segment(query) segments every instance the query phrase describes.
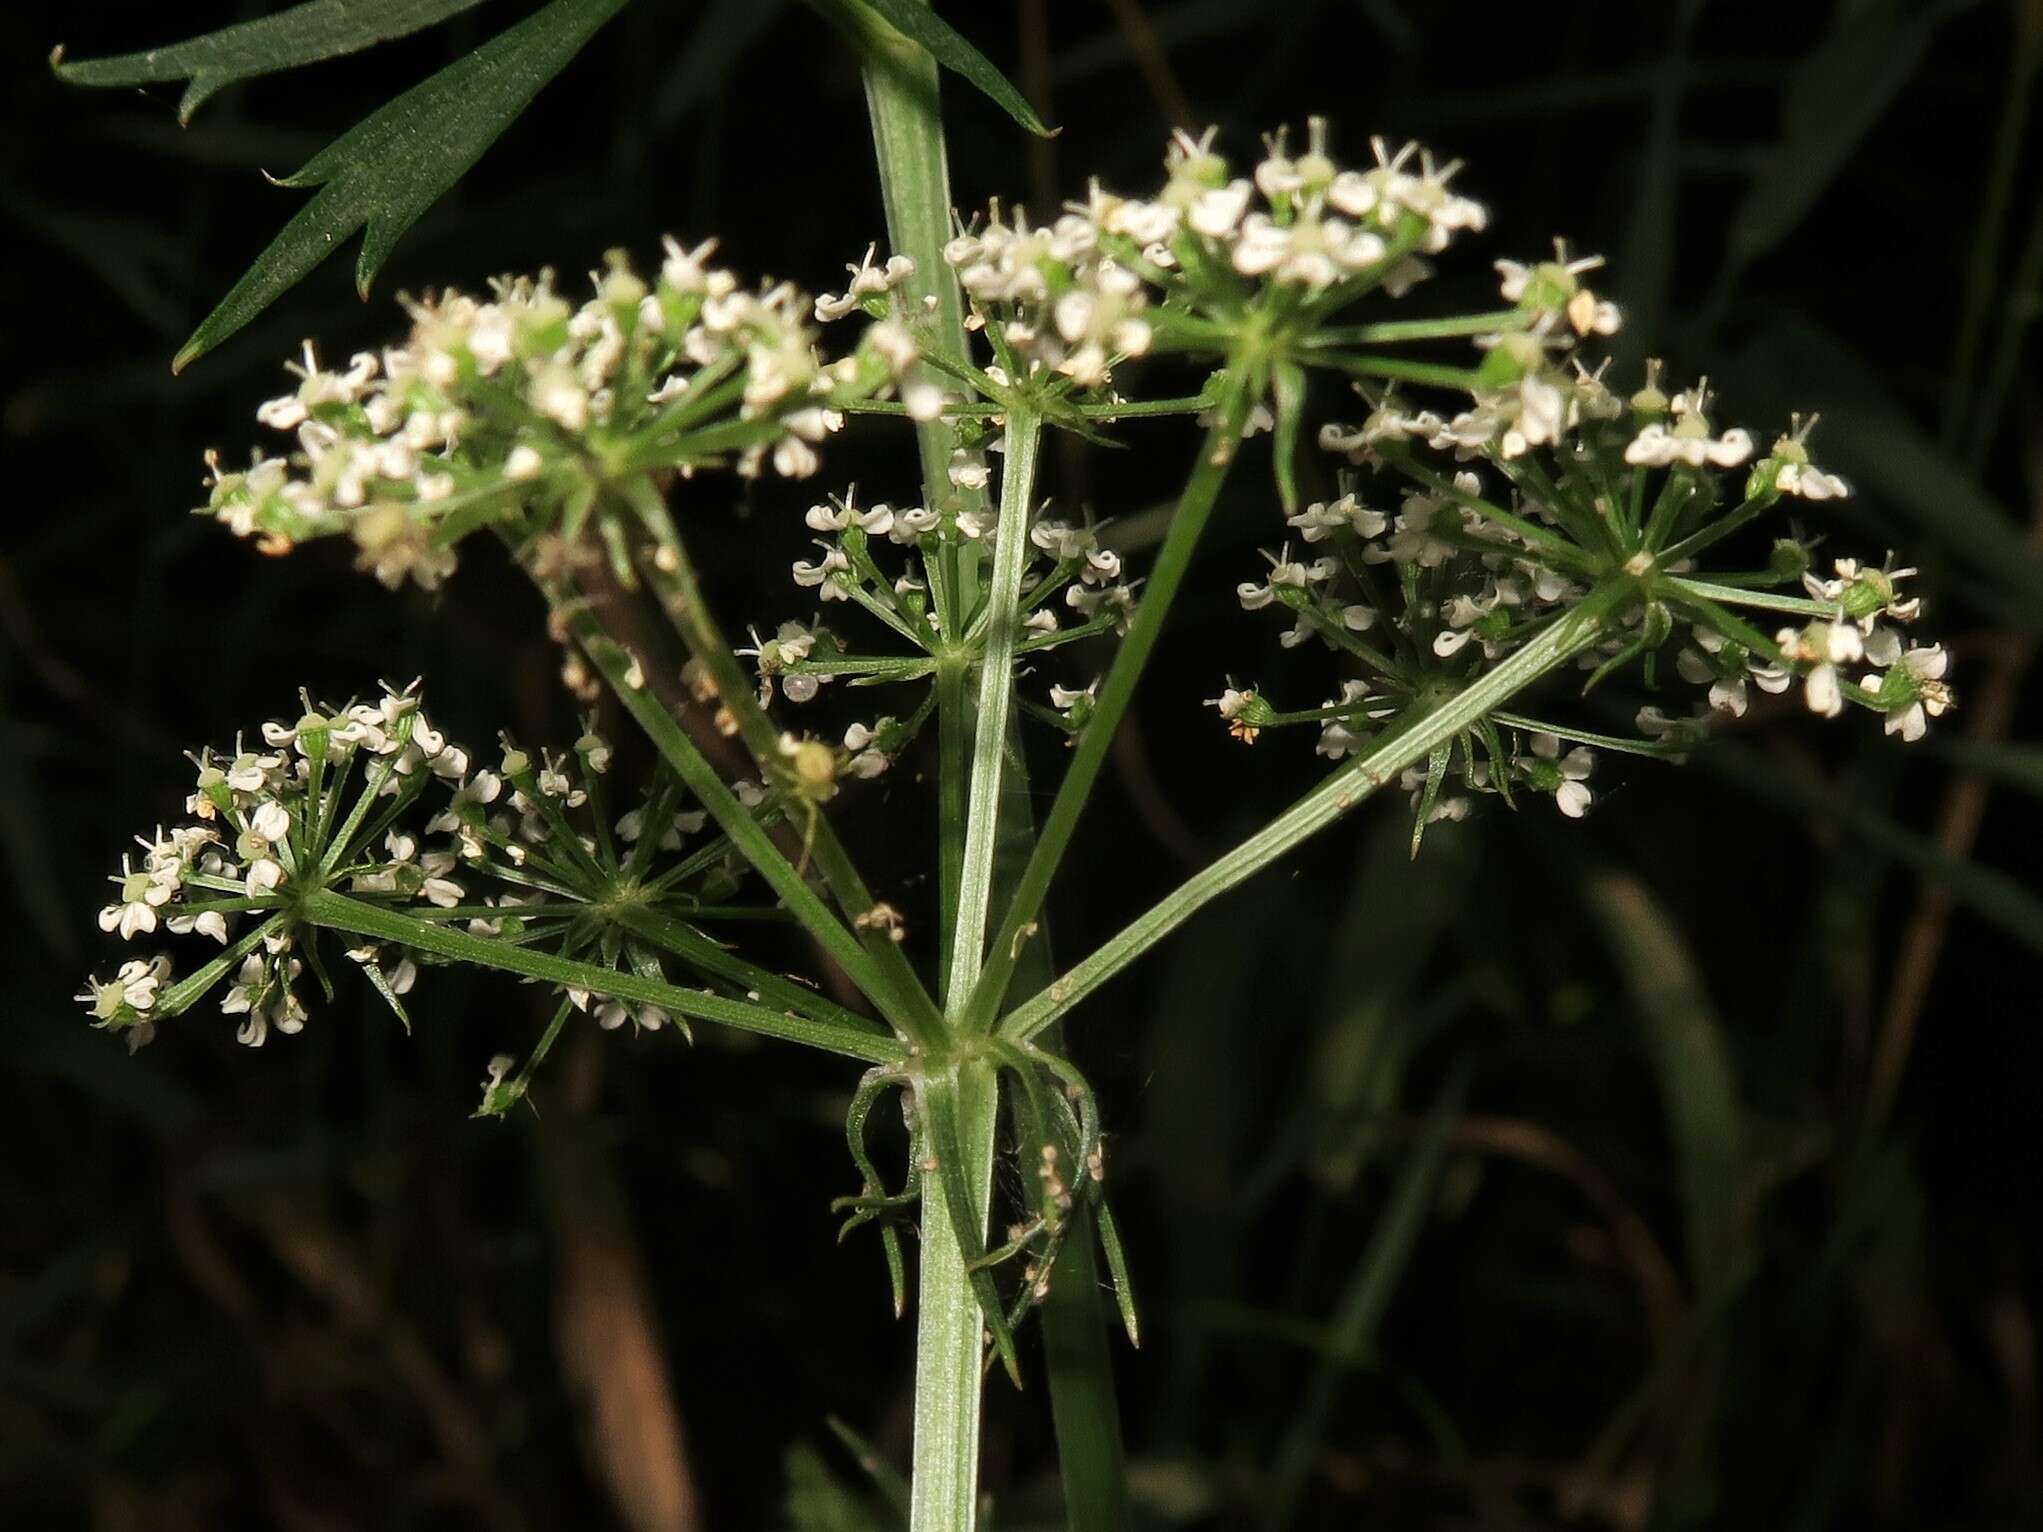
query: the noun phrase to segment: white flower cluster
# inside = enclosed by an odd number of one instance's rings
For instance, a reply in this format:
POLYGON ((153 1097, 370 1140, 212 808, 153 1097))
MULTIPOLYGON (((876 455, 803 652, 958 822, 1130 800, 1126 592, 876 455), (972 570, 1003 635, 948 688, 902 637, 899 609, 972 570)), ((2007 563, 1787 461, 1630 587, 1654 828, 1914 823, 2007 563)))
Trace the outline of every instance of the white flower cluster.
MULTIPOLYGON (((1338 694, 1311 710, 1285 714, 1256 693, 1231 686, 1211 702, 1235 738, 1251 744, 1264 727, 1311 722, 1319 727, 1318 753, 1335 760, 1358 754, 1414 700, 1457 689, 1581 593, 1577 583, 1554 572, 1523 539, 1479 514, 1484 486, 1479 474, 1464 468, 1441 490, 1411 489, 1394 515, 1367 506, 1352 488, 1334 501, 1310 504, 1286 520, 1304 543, 1332 550, 1311 559, 1293 557, 1289 546, 1265 555, 1267 577, 1236 586, 1244 610, 1280 609, 1292 624, 1279 639, 1285 649, 1313 643, 1360 661, 1368 676, 1342 680, 1338 694)), ((1559 757, 1545 732, 1534 732, 1527 747, 1513 730, 1460 741, 1461 779, 1470 791, 1508 793, 1518 784, 1552 796, 1569 817, 1579 817, 1589 806, 1590 752, 1580 747, 1559 757)), ((1440 793, 1440 780, 1419 769, 1405 779, 1426 822, 1465 817, 1468 800, 1440 793)))
MULTIPOLYGON (((622 898, 684 915, 721 899, 738 887, 730 852, 719 842, 675 859, 706 819, 665 772, 612 829, 599 783, 613 761, 611 746, 591 728, 565 754, 533 757, 508 745, 498 769, 483 768, 427 720, 415 688, 386 688, 378 701, 334 707, 306 703, 301 718, 261 726, 262 748, 198 754, 196 787, 185 803, 197 822, 139 839, 142 859, 124 858, 116 900, 99 913, 101 928, 130 941, 158 933, 203 935, 229 950, 179 985, 165 954, 127 961, 109 981, 91 980, 79 997, 99 1024, 131 1029, 131 1041, 146 1040, 154 1020, 183 1011, 223 978, 222 1012, 239 1018, 239 1041, 259 1047, 271 1032, 296 1033, 307 1017, 299 986, 320 927, 305 915, 304 898, 323 889, 429 920, 462 922, 468 932, 610 963, 621 960, 616 942, 588 912, 622 898)), ((401 950, 388 962, 373 944, 346 950, 394 1005, 414 984, 417 964, 401 950)), ((616 1011, 653 1027, 669 1019, 655 1007, 616 1011)), ((606 999, 597 1020, 615 1024, 606 999)))
POLYGON ((1562 320, 1579 336, 1612 336, 1621 326, 1621 315, 1616 306, 1579 281, 1580 277, 1605 265, 1601 255, 1569 259, 1565 241, 1555 240, 1555 260, 1526 265, 1503 258, 1493 263, 1501 277, 1500 288, 1502 297, 1530 315, 1536 324, 1551 325, 1562 320))
POLYGON ((996 203, 984 228, 959 234, 946 245, 944 253, 971 305, 970 327, 984 332, 997 357, 987 374, 1001 386, 1046 372, 1061 375, 1082 391, 1105 387, 1118 360, 1146 354, 1153 338, 1143 277, 1101 250, 1098 225, 1080 211, 1067 212, 1048 227, 1032 227, 1019 208, 1005 219, 996 203))
MULTIPOLYGON (((1429 273, 1424 258, 1487 222, 1483 206, 1450 190, 1458 164, 1439 165, 1414 143, 1395 150, 1375 139, 1373 166, 1343 168, 1327 154, 1325 121, 1311 120, 1306 151, 1293 156, 1281 133, 1267 141, 1265 155, 1248 176, 1235 176, 1213 145, 1214 135, 1175 134, 1165 155, 1166 182, 1152 197, 1125 197, 1099 187, 1044 226, 995 202, 984 222, 961 231, 944 250, 971 307, 967 325, 984 333, 993 354, 983 373, 989 397, 1029 381, 1065 392, 1107 390, 1120 363, 1158 349, 1224 352, 1252 296, 1265 287, 1284 295, 1277 307, 1296 320, 1301 297, 1331 309, 1374 287, 1400 296, 1429 273)), ((843 302, 885 280, 884 269, 861 265, 843 302)))
POLYGON ((1864 673, 1857 685, 1861 697, 1884 714, 1885 731, 1911 743, 1925 736, 1929 719, 1941 716, 1955 700, 1947 681, 1948 654, 1940 644, 1905 646, 1897 625, 1912 623, 1921 611, 1921 599, 1901 593, 1901 581, 1917 574, 1914 569, 1864 566, 1852 558, 1835 561, 1830 579, 1806 573, 1802 580, 1811 598, 1837 606, 1837 617, 1779 629, 1774 640, 1783 653, 1805 665, 1805 696, 1810 710, 1832 718, 1843 711, 1849 690, 1842 667, 1865 662, 1877 668, 1864 673))
MULTIPOLYGON (((1507 794, 1520 787, 1552 795, 1571 818, 1589 808, 1590 742, 1672 756, 1687 752, 1710 715, 1744 716, 1755 691, 1779 695, 1800 679, 1810 709, 1834 717, 1850 702, 1883 713, 1886 730, 1913 741, 1953 703, 1941 646, 1904 647, 1897 627, 1916 618, 1921 603, 1901 588, 1914 571, 1839 559, 1830 578, 1814 575, 1800 543, 1778 541, 1766 569, 1697 580, 1694 557, 1787 497, 1829 501, 1849 493, 1843 481, 1811 464, 1801 419, 1760 459, 1749 431, 1712 427, 1706 385, 1668 396, 1653 366, 1643 389, 1622 401, 1578 362, 1565 387, 1526 375, 1509 404, 1478 394, 1475 410, 1452 416, 1378 397, 1361 426, 1327 426, 1321 443, 1354 463, 1372 463, 1404 482, 1395 514, 1368 505, 1356 488, 1288 515, 1286 525, 1309 551, 1265 553, 1266 577, 1236 587, 1244 609, 1280 609, 1289 621, 1284 647, 1317 642, 1355 661, 1363 673, 1318 707, 1289 713, 1233 682, 1213 703, 1236 738, 1252 742, 1265 727, 1311 722, 1320 728, 1320 752, 1336 759, 1361 752, 1407 709, 1463 690, 1596 587, 1629 583, 1635 597, 1578 660, 1593 684, 1639 660, 1649 685, 1662 683, 1651 657, 1672 643, 1674 677, 1704 690, 1705 703, 1684 719, 1651 705, 1639 711, 1640 742, 1571 734, 1562 726, 1477 724, 1454 743, 1466 787, 1507 794), (1737 610, 1805 612, 1809 620, 1766 636, 1737 610), (1741 502, 1729 493, 1730 472, 1749 466, 1741 502), (1875 667, 1853 683, 1845 669, 1863 661, 1875 667)), ((1562 259, 1535 270, 1505 264, 1506 294, 1583 334, 1606 331, 1604 304, 1576 282, 1593 264, 1562 259)), ((1422 822, 1466 814, 1467 800, 1442 793, 1443 756, 1406 776, 1422 822)))
MULTIPOLYGON (((211 494, 204 511, 274 553, 313 537, 345 533, 358 545, 361 566, 394 588, 409 578, 431 589, 454 568, 454 544, 471 530, 494 523, 516 533, 579 528, 581 519, 629 504, 623 486, 650 473, 732 463, 741 474, 809 475, 819 464, 815 447, 842 424, 842 406, 884 394, 913 367, 915 343, 896 320, 870 325, 849 354, 827 363, 818 354, 808 298, 786 282, 749 291, 732 272, 708 264, 714 241, 688 249, 670 239, 660 273, 649 283, 616 251, 579 306, 556 293, 552 273, 497 280, 486 299, 450 290, 409 303, 413 330, 403 344, 353 357, 344 370, 323 369, 308 342, 296 389, 261 406, 259 422, 294 438, 294 449, 231 472, 210 456, 211 494)), ((899 280, 892 262, 883 283, 899 280)))
POLYGON ((1437 166, 1429 153, 1411 142, 1394 151, 1380 138, 1371 141, 1375 164, 1365 169, 1343 168, 1327 152, 1326 122, 1316 117, 1309 122, 1307 150, 1293 157, 1281 132, 1266 141, 1266 154, 1249 177, 1236 177, 1213 147, 1213 130, 1196 139, 1180 130, 1166 155, 1167 184, 1153 200, 1118 198, 1095 188, 1085 212, 1103 233, 1133 243, 1147 265, 1196 288, 1210 286, 1215 269, 1316 294, 1360 278, 1400 294, 1428 273, 1422 255, 1438 254, 1460 233, 1482 230, 1488 219, 1483 205, 1450 190, 1459 162, 1437 166))
POLYGON ((1394 395, 1386 394, 1358 427, 1329 422, 1320 429, 1319 445, 1357 465, 1378 461, 1385 451, 1421 446, 1465 459, 1488 455, 1512 461, 1540 448, 1557 446, 1582 428, 1618 418, 1625 406, 1601 383, 1600 368, 1592 373, 1574 358, 1563 368, 1553 354, 1572 343, 1565 333, 1542 321, 1532 330, 1507 331, 1481 338, 1488 351, 1481 371, 1486 383, 1472 390, 1472 406, 1449 415, 1425 408, 1407 409, 1394 395))
MULTIPOLYGON (((139 838, 141 863, 124 857, 115 901, 99 912, 100 928, 128 940, 157 933, 202 935, 225 947, 239 922, 253 916, 260 925, 234 947, 240 963, 222 1003, 223 1013, 241 1017, 239 1039, 259 1047, 272 1029, 291 1034, 302 1027, 306 1011, 293 986, 303 969, 298 926, 287 914, 299 889, 342 874, 384 880, 382 891, 400 899, 452 903, 460 891, 437 875, 452 867, 409 863, 393 849, 374 872, 363 870, 378 857, 365 840, 366 828, 396 816, 430 780, 459 780, 468 770, 468 756, 424 718, 415 689, 386 689, 379 701, 332 708, 310 703, 297 721, 264 723, 259 751, 238 738, 231 754, 198 754, 195 789, 184 805, 197 822, 139 838), (358 756, 371 763, 347 813, 341 803, 358 756)), ((107 984, 93 980, 81 997, 101 1024, 139 1025, 159 1014, 172 971, 169 957, 157 956, 140 969, 131 961, 107 984)), ((387 976, 396 994, 408 989, 412 970, 407 963, 387 976)))
MULTIPOLYGON (((945 633, 945 616, 932 603, 927 574, 929 563, 965 547, 992 547, 996 528, 990 513, 876 505, 862 509, 848 499, 814 505, 805 520, 818 537, 819 556, 794 562, 791 579, 820 602, 860 607, 921 652, 921 657, 858 654, 822 620, 782 622, 769 639, 753 632, 751 645, 737 650, 757 667, 762 704, 777 692, 796 703, 810 703, 834 680, 865 684, 929 679, 937 658, 963 643, 972 653, 983 652, 986 617, 984 606, 950 617, 959 634, 945 633), (898 550, 900 564, 890 572, 879 560, 889 550, 898 550)), ((1018 654, 1032 655, 1097 635, 1125 632, 1136 602, 1119 554, 1101 542, 1097 528, 1040 513, 1029 526, 1029 551, 1021 577, 1018 654)), ((854 725, 845 738, 845 769, 855 776, 878 775, 919 727, 926 709, 906 720, 854 725)), ((1089 690, 1051 686, 1051 711, 1031 709, 1068 732, 1080 727, 1089 712, 1089 690)))
MULTIPOLYGON (((740 864, 721 839, 695 844, 709 821, 664 766, 638 801, 613 819, 606 786, 615 750, 590 719, 570 751, 532 753, 505 739, 499 763, 448 782, 448 798, 423 825, 423 835, 447 838, 424 852, 410 835, 388 847, 392 863, 354 881, 353 893, 373 895, 391 891, 384 878, 417 865, 429 873, 424 893, 443 910, 456 911, 471 936, 515 941, 565 957, 643 973, 659 971, 659 958, 607 925, 602 912, 616 904, 636 904, 684 919, 737 889, 740 864), (433 877, 460 877, 435 896, 433 877)), ((674 1019, 656 1004, 624 1001, 570 986, 566 998, 608 1031, 630 1021, 636 1029, 657 1030, 674 1019)))

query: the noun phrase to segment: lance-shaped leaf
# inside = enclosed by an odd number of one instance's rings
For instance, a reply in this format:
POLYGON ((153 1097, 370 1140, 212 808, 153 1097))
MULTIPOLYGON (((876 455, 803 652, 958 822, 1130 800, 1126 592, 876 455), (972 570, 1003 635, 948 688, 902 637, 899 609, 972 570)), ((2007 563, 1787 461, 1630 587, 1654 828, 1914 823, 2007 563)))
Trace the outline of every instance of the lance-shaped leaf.
POLYGON ((1018 124, 1036 136, 1054 136, 1021 92, 972 44, 935 13, 930 0, 810 0, 815 7, 864 46, 886 36, 873 25, 880 21, 929 54, 942 68, 957 74, 1002 108, 1018 124))
POLYGON ((627 0, 553 0, 552 4, 382 107, 280 184, 296 188, 319 187, 317 195, 293 218, 196 331, 172 364, 176 371, 238 330, 307 274, 358 230, 366 231, 357 264, 357 286, 364 295, 401 235, 471 167, 535 96, 624 4, 627 0))
POLYGON ((199 107, 216 92, 244 80, 358 52, 377 44, 422 30, 479 4, 483 0, 308 0, 289 9, 167 46, 106 58, 65 62, 61 46, 51 55, 55 74, 69 83, 102 87, 129 87, 183 80, 190 81, 176 113, 181 124, 188 123, 199 107))

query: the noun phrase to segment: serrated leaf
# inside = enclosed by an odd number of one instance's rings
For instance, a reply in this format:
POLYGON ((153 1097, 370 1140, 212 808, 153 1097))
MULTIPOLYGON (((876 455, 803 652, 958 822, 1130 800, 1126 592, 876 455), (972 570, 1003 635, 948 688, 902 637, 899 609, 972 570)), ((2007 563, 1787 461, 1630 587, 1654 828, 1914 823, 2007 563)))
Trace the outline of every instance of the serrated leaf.
POLYGON ((237 331, 322 262, 357 231, 365 231, 357 266, 357 287, 364 294, 403 233, 457 182, 545 86, 628 0, 553 0, 552 4, 383 106, 279 184, 295 188, 320 188, 202 323, 172 363, 175 372, 237 331))
POLYGON ((188 123, 199 107, 221 89, 248 79, 346 55, 422 30, 480 4, 484 0, 308 0, 289 9, 167 46, 106 58, 64 62, 61 47, 52 56, 53 72, 68 83, 98 87, 126 87, 185 80, 190 82, 176 112, 180 124, 188 123))
POLYGON ((929 54, 940 67, 955 73, 1001 107, 1019 126, 1041 137, 1055 136, 1020 91, 974 46, 934 12, 929 0, 810 0, 820 10, 835 17, 856 36, 870 37, 869 19, 878 19, 929 54))

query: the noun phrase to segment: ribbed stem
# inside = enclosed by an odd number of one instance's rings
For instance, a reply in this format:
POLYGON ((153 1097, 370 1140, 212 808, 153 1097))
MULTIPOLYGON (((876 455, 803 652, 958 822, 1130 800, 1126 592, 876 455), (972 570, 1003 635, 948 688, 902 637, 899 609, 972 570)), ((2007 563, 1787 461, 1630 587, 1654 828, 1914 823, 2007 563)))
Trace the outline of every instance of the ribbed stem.
MULTIPOLYGON (((981 1314, 947 1203, 944 1176, 924 1173, 910 1532, 970 1532, 976 1521, 983 1355, 981 1314)), ((926 343, 960 362, 966 355, 961 296, 941 253, 950 233, 951 203, 935 61, 861 6, 829 11, 858 41, 891 245, 917 263, 908 296, 917 305, 936 300, 926 343)), ((940 759, 940 898, 946 925, 945 976, 967 875, 968 797, 978 728, 968 675, 954 663, 938 670, 940 759)), ((990 1068, 968 1062, 924 1089, 950 1094, 965 1182, 977 1202, 971 1213, 982 1232, 989 1212, 998 1082, 990 1068)), ((978 552, 971 546, 934 561, 931 594, 946 637, 960 635, 978 601, 978 552)), ((957 489, 948 480, 956 426, 941 419, 917 425, 926 504, 955 511, 981 509, 984 494, 957 489)), ((944 994, 949 1005, 963 1002, 964 994, 944 994)))
MULTIPOLYGON (((947 1207, 943 1175, 925 1173, 922 1178, 922 1218, 910 1532, 971 1532, 976 1520, 982 1384, 984 1372, 983 1319, 947 1207)), ((947 1079, 930 1082, 929 1092, 950 1092, 977 1223, 983 1229, 989 1209, 998 1083, 993 1069, 979 1063, 964 1063, 947 1079)))

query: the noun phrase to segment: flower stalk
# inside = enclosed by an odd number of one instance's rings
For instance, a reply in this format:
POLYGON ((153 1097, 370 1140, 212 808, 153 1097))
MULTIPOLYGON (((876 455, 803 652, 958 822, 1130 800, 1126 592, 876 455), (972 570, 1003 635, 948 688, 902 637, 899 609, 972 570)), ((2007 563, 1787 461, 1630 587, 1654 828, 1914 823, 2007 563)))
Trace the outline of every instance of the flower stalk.
POLYGON ((1212 900, 1242 883, 1347 814, 1382 787, 1542 677, 1564 665, 1602 637, 1625 604, 1639 599, 1635 581, 1620 579, 1600 588, 1464 691, 1418 713, 1370 753, 1340 766, 1319 786, 1234 849, 1192 877, 1036 995, 1015 1006, 999 1024, 999 1035, 1017 1041, 1033 1039, 1212 900))
POLYGON ((357 900, 329 888, 306 894, 299 911, 311 925, 376 940, 396 943, 410 949, 608 997, 660 1006, 674 1015, 710 1021, 766 1036, 804 1044, 855 1059, 884 1064, 899 1063, 906 1048, 893 1038, 838 1022, 820 1021, 597 965, 566 960, 530 948, 474 936, 465 931, 357 900))
POLYGON ((1028 939, 1111 745, 1113 733, 1127 708, 1231 466, 1251 400, 1245 368, 1228 369, 1214 416, 1155 562, 1141 604, 1101 687, 1086 732, 1081 736, 989 950, 966 1011, 969 1025, 981 1031, 992 1028, 1022 946, 1028 939))

